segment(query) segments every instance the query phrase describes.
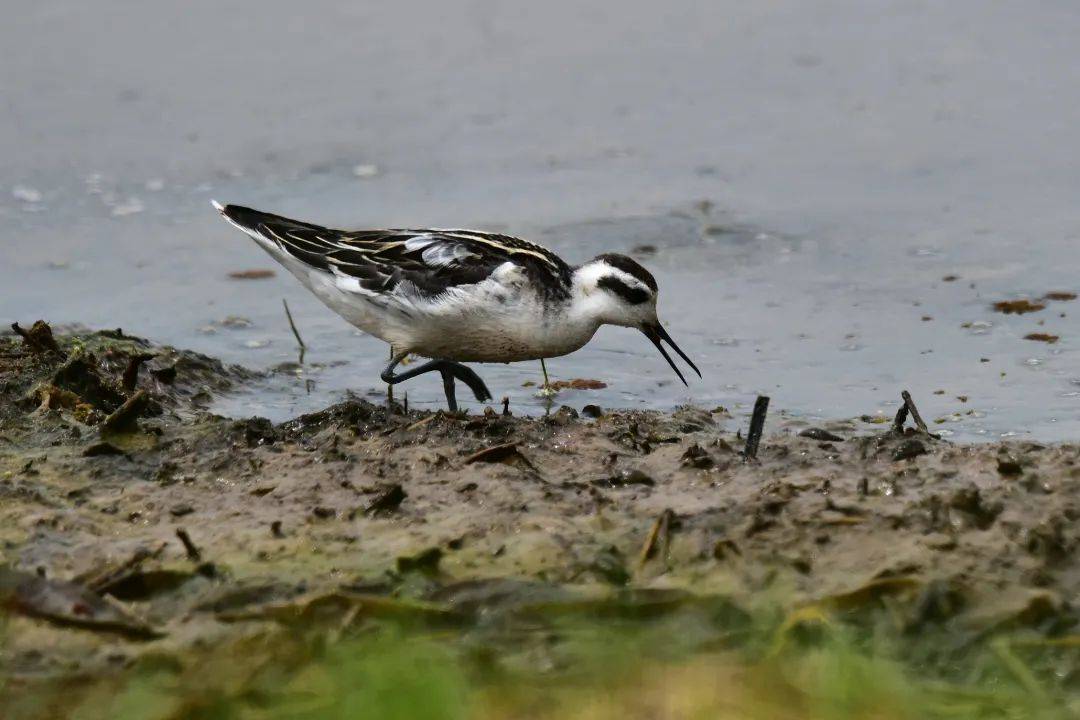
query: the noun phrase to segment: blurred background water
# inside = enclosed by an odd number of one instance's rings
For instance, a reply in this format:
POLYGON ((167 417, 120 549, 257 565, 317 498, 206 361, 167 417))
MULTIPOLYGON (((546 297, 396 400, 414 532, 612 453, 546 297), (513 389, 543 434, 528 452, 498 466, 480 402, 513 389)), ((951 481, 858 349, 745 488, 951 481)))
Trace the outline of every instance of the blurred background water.
MULTIPOLYGON (((605 250, 632 252, 659 276, 662 318, 705 375, 685 389, 637 332, 605 327, 584 351, 548 363, 554 377, 603 379, 606 390, 563 392, 560 403, 665 408, 688 402, 746 412, 759 392, 773 396, 773 407, 814 419, 893 413, 903 387, 953 437, 1075 438, 1080 430, 1079 303, 1050 301, 1041 313, 1005 316, 990 309, 995 301, 1077 289, 1080 210, 1080 5, 1062 0, 1027 3, 849 1, 534 3, 514 1, 359 3, 339 0, 153 3, 49 1, 8 6, 0 33, 0 320, 115 327, 273 372, 256 390, 219 402, 219 412, 285 418, 354 392, 377 395, 387 347, 352 330, 285 274, 261 282, 229 280, 228 272, 276 265, 208 207, 211 197, 331 225, 481 227, 529 237, 579 262, 605 250), (287 298, 309 349, 300 367, 280 299, 287 298), (1031 332, 1059 336, 1054 344, 1023 339, 1031 332)), ((516 411, 542 412, 543 404, 524 383, 539 380, 539 363, 478 367, 496 396, 509 395, 516 411)), ((407 384, 411 404, 441 406, 441 383, 432 377, 407 384)))

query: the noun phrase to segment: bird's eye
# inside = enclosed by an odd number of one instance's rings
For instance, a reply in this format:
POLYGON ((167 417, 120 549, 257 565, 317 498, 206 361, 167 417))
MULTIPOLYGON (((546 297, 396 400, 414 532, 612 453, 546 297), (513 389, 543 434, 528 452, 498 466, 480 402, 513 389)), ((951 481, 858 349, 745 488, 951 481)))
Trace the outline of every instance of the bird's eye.
POLYGON ((618 278, 610 276, 600 277, 597 285, 616 294, 628 303, 634 305, 641 304, 648 301, 650 296, 648 291, 639 287, 633 287, 627 284, 618 278))

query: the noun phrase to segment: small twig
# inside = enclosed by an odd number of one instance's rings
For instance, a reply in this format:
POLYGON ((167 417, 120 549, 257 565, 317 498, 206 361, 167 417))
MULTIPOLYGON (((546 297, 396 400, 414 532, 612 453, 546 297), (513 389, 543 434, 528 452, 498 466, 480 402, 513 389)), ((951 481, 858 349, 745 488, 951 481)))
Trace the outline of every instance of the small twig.
POLYGON ((508 396, 504 396, 502 399, 502 416, 512 416, 509 408, 510 400, 508 396))
POLYGON ((920 415, 916 407, 910 394, 907 390, 903 390, 901 394, 906 407, 919 430, 925 433, 930 434, 927 426, 920 415))
POLYGON ((894 432, 903 434, 904 423, 905 425, 909 413, 907 405, 905 401, 901 406, 895 415, 892 428, 894 432))
POLYGON ((117 566, 110 568, 105 568, 95 575, 87 579, 81 580, 84 585, 96 593, 100 594, 111 585, 133 571, 137 570, 145 561, 158 558, 166 548, 167 543, 163 543, 153 550, 143 547, 137 548, 130 558, 117 566))
POLYGON ((54 339, 50 326, 44 320, 37 320, 28 331, 15 322, 11 323, 12 330, 22 338, 25 345, 31 352, 38 353, 51 352, 63 358, 65 354, 54 339))
POLYGON ((406 390, 403 397, 403 412, 407 417, 409 410, 408 395, 406 390))
POLYGON ((282 301, 289 325, 300 348, 300 361, 302 364, 304 355, 306 351, 306 345, 302 339, 298 331, 286 300, 283 297, 282 301))
POLYGON ((195 545, 187 532, 184 528, 176 528, 176 534, 183 545, 188 558, 193 562, 199 562, 201 559, 201 553, 197 546, 195 545))
POLYGON ((119 431, 134 423, 145 408, 149 399, 145 390, 139 389, 116 410, 104 419, 102 426, 103 431, 119 431))
POLYGON ((763 433, 766 416, 770 399, 768 396, 758 396, 755 402, 754 408, 747 436, 743 457, 744 461, 748 461, 756 459, 759 444, 763 433))
POLYGON ((128 392, 134 392, 138 378, 138 374, 140 366, 147 361, 154 358, 155 354, 139 353, 130 357, 128 364, 122 375, 122 386, 128 392))
POLYGON ((665 509, 653 524, 640 553, 638 565, 640 570, 653 557, 657 554, 657 549, 662 545, 664 555, 666 555, 670 539, 671 524, 675 514, 669 509, 665 509))
POLYGON ((484 448, 469 455, 463 460, 463 464, 467 465, 479 462, 489 463, 502 462, 510 459, 519 457, 518 442, 512 442, 484 448))

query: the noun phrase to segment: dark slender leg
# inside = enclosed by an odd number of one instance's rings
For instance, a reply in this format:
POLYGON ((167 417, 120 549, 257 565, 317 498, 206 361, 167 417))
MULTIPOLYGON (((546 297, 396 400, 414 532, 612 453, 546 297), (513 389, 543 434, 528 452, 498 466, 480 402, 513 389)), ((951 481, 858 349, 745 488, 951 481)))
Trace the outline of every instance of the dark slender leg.
POLYGON ((445 392, 449 409, 456 412, 457 408, 454 381, 459 380, 467 385, 473 392, 478 401, 484 402, 492 399, 492 395, 482 380, 473 370, 459 363, 443 360, 433 360, 401 373, 394 374, 394 369, 406 355, 402 354, 392 359, 390 363, 381 374, 381 379, 388 384, 393 385, 429 372, 437 371, 442 375, 445 392))
POLYGON ((456 392, 454 376, 446 370, 440 370, 442 377, 445 395, 450 412, 456 413, 458 409, 456 401, 456 392))

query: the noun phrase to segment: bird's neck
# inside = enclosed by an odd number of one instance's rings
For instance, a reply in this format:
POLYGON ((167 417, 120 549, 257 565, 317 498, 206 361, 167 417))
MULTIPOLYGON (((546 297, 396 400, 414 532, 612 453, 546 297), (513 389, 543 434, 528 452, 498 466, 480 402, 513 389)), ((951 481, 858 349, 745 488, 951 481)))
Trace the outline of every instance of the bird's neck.
POLYGON ((606 318, 610 311, 610 302, 605 293, 597 289, 596 282, 594 275, 596 269, 587 264, 575 269, 571 278, 570 296, 568 300, 566 313, 567 319, 572 325, 591 326, 593 333, 601 325, 607 322, 606 318))

